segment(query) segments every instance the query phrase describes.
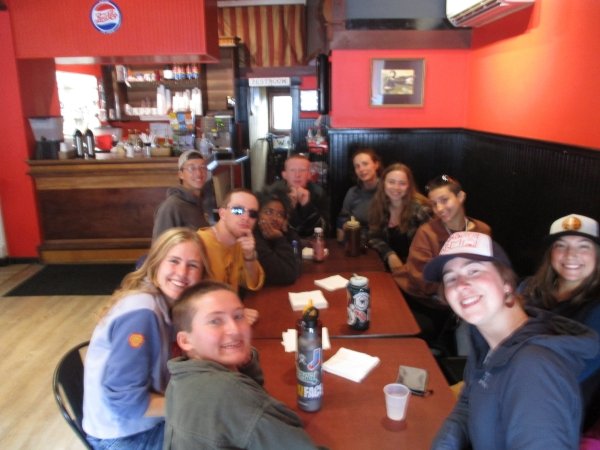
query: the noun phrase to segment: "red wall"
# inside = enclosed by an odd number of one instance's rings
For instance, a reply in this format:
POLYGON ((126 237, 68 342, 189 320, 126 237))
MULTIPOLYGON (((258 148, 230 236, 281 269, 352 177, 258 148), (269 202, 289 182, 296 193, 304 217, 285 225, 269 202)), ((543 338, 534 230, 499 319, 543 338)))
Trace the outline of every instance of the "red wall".
MULTIPOLYGON (((40 242, 40 232, 32 179, 27 175, 28 169, 27 161, 31 150, 32 138, 30 130, 25 118, 27 114, 24 109, 35 112, 36 108, 35 102, 26 102, 27 106, 23 105, 20 88, 17 64, 14 55, 11 29, 7 12, 0 10, 0 64, 2 75, 0 79, 0 133, 2 137, 2 144, 0 148, 0 201, 7 240, 8 252, 9 257, 37 257, 37 246, 40 242)), ((40 99, 39 103, 45 103, 47 99, 40 99)))
POLYGON ((600 149, 600 128, 597 124, 600 104, 600 65, 597 61, 600 53, 600 3, 596 0, 561 1, 553 0, 537 0, 534 7, 516 13, 501 20, 473 30, 473 47, 467 50, 332 50, 332 95, 331 126, 338 128, 358 128, 459 127, 600 149), (404 58, 422 57, 426 60, 425 100, 423 108, 374 108, 369 105, 371 58, 404 58))
POLYGON ((600 103, 600 64, 598 60, 600 53, 600 3, 596 0, 578 0, 574 1, 538 0, 533 10, 519 12, 503 20, 475 30, 473 48, 470 66, 469 104, 466 128, 594 148, 600 150, 600 127, 598 123, 600 103))
POLYGON ((440 127, 463 127, 466 119, 466 106, 469 92, 468 87, 468 70, 469 50, 429 50, 343 50, 333 51, 331 57, 332 88, 331 99, 331 126, 335 128, 385 128, 440 127), (411 58, 425 58, 424 107, 399 108, 393 107, 370 107, 371 62, 373 58, 378 59, 411 58))
POLYGON ((8 4, 15 37, 14 46, 18 58, 121 56, 146 56, 159 61, 161 55, 188 55, 188 60, 207 54, 218 57, 217 15, 216 0, 178 0, 172 3, 161 0, 131 0, 115 2, 121 13, 121 25, 114 33, 106 34, 96 30, 91 21, 91 10, 96 0, 62 0, 59 4, 52 0, 9 0, 8 4), (208 32, 207 25, 212 27, 212 32, 208 32))

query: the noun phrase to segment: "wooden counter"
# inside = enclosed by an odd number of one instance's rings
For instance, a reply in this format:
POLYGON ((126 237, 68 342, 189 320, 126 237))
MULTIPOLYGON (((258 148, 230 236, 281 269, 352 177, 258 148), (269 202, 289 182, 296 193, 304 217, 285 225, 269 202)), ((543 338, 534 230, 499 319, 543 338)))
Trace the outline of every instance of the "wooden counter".
POLYGON ((165 198, 167 188, 178 184, 177 169, 177 158, 173 157, 95 160, 33 160, 28 162, 35 185, 42 232, 42 242, 39 248, 40 259, 45 263, 100 262, 134 261, 148 250, 151 242, 154 212, 157 207, 165 198))

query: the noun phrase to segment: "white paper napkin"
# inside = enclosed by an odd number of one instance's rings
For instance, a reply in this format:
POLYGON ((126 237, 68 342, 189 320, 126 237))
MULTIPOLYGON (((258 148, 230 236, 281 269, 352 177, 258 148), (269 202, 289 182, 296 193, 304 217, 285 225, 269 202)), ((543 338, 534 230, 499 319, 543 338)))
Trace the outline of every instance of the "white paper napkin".
POLYGON ((323 294, 321 290, 316 290, 312 291, 306 291, 297 293, 289 292, 289 300, 293 311, 300 311, 304 309, 307 305, 309 300, 311 300, 314 307, 318 309, 324 309, 328 308, 328 303, 323 294))
POLYGON ((345 278, 340 275, 334 275, 323 279, 317 280, 313 283, 319 287, 327 290, 332 291, 346 287, 348 283, 348 279, 345 278))
POLYGON ((342 347, 330 359, 323 363, 323 370, 348 379, 355 382, 361 382, 368 374, 375 367, 379 364, 380 360, 378 357, 374 357, 367 354, 348 349, 342 347))
MULTIPOLYGON (((282 332, 282 342, 281 342, 284 347, 285 352, 297 352, 297 342, 298 338, 296 329, 289 329, 286 331, 282 332)), ((321 336, 322 340, 322 346, 323 350, 327 350, 331 348, 328 330, 327 327, 323 327, 321 336)))

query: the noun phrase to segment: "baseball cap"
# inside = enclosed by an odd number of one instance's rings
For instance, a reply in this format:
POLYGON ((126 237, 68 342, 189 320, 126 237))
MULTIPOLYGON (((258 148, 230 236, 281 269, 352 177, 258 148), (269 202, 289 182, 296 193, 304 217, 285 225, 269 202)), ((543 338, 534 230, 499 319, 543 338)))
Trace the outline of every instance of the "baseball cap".
POLYGON ((193 159, 203 159, 202 155, 199 151, 195 150, 187 150, 180 155, 178 162, 178 169, 181 170, 183 166, 188 160, 193 159))
POLYGON ((597 221, 591 218, 577 214, 570 214, 554 221, 551 226, 547 239, 550 243, 564 235, 579 235, 591 239, 600 245, 600 236, 599 225, 597 221))
POLYGON ((461 257, 473 260, 497 262, 511 268, 510 260, 502 248, 487 235, 479 232, 458 232, 451 234, 440 251, 439 255, 432 259, 424 268, 424 276, 427 281, 434 282, 441 282, 443 270, 445 264, 452 259, 457 257, 461 257))

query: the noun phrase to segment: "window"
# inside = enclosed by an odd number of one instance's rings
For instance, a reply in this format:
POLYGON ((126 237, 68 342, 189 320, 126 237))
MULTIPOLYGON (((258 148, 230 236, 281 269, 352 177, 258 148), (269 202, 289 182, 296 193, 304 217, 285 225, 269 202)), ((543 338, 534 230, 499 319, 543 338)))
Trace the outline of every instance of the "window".
POLYGON ((269 97, 269 131, 275 134, 288 133, 291 131, 292 121, 292 98, 288 89, 282 90, 270 90, 268 95, 269 97))
POLYGON ((99 126, 100 122, 98 118, 99 110, 99 104, 98 83, 96 77, 91 75, 57 71, 56 76, 61 112, 63 119, 63 132, 66 139, 71 138, 76 129, 80 129, 83 133, 88 128, 93 129, 99 126))

